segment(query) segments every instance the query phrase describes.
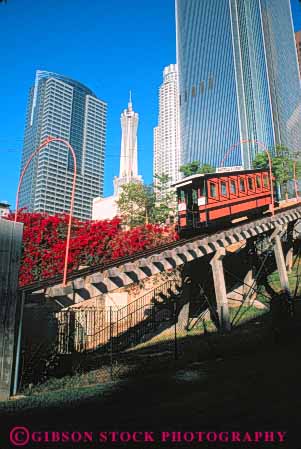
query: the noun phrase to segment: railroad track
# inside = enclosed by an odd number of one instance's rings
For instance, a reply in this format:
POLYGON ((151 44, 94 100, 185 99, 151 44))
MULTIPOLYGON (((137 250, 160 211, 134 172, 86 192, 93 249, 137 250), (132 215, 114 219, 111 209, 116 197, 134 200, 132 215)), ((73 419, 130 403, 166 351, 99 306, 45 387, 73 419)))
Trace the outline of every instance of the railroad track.
MULTIPOLYGON (((114 260, 108 263, 97 264, 90 267, 80 269, 68 274, 67 281, 71 281, 78 278, 83 277, 115 267, 118 267, 127 263, 132 263, 142 258, 151 256, 161 252, 173 249, 176 247, 199 240, 200 237, 204 238, 226 230, 239 228, 242 224, 251 223, 258 220, 258 216, 254 218, 247 219, 236 224, 231 223, 227 226, 222 228, 216 228, 212 229, 212 232, 204 234, 198 234, 192 237, 182 239, 147 250, 138 252, 134 254, 114 260)), ((57 275, 57 276, 20 287, 19 291, 28 293, 53 286, 61 284, 63 280, 63 275, 57 275)), ((295 203, 288 207, 275 210, 275 215, 296 208, 297 203, 295 203)), ((271 213, 266 213, 263 217, 271 216, 271 213)))

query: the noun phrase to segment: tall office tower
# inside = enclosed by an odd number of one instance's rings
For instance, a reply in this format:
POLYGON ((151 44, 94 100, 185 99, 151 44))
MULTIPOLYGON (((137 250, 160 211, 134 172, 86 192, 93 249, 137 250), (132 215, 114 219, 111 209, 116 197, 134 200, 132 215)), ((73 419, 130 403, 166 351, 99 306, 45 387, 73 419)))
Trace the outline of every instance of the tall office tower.
POLYGON ((296 50, 291 9, 290 0, 274 1, 276 0, 262 0, 262 6, 263 28, 266 46, 267 62, 273 118, 276 144, 282 144, 290 149, 293 157, 297 158, 301 148, 301 95, 298 62, 296 50))
POLYGON ((132 182, 142 182, 142 178, 138 174, 137 138, 137 134, 139 118, 138 113, 134 112, 132 104, 131 93, 130 96, 127 109, 125 109, 121 115, 121 127, 122 133, 120 159, 120 168, 119 177, 115 177, 114 182, 114 195, 118 197, 122 185, 132 182))
POLYGON ((299 75, 301 80, 301 31, 298 31, 296 32, 295 33, 296 49, 297 53, 299 68, 299 75))
MULTIPOLYGON (((44 141, 47 136, 60 137, 69 141, 75 151, 77 162, 77 178, 74 208, 74 216, 83 219, 91 219, 93 198, 103 194, 105 140, 107 104, 98 99, 92 91, 80 83, 55 73, 37 70, 35 84, 30 90, 27 109, 25 133, 21 167, 22 170, 31 153, 44 141)), ((20 195, 20 207, 27 207, 28 211, 47 212, 51 214, 68 212, 70 207, 72 180, 74 171, 72 156, 64 144, 59 142, 50 142, 35 158, 31 163, 24 177, 20 195)))
MULTIPOLYGON (((220 166, 229 147, 243 139, 259 140, 271 150, 276 144, 286 145, 293 152, 301 147, 300 128, 301 130, 301 94, 299 84, 296 53, 289 0, 210 0, 210 2, 195 0, 176 0, 177 55, 179 72, 181 149, 182 164, 196 160, 216 166, 220 166)), ((250 168, 256 153, 262 149, 254 143, 245 143, 230 153, 224 165, 228 166, 239 165, 250 168)))
MULTIPOLYGON (((159 90, 159 115, 158 126, 154 128, 154 162, 153 173, 158 175, 167 174, 171 179, 171 183, 180 179, 180 175, 179 171, 180 165, 180 144, 179 121, 179 106, 178 79, 177 64, 172 64, 164 68, 163 75, 163 82, 159 90)), ((156 183, 156 178, 153 182, 156 183)))
POLYGON ((122 186, 129 183, 143 183, 142 177, 138 173, 137 139, 137 134, 139 118, 138 113, 134 112, 130 92, 130 96, 127 109, 124 109, 121 115, 121 129, 122 133, 121 140, 120 163, 119 177, 115 177, 113 182, 114 186, 114 195, 105 198, 97 197, 93 199, 93 205, 92 216, 93 220, 100 220, 111 219, 117 215, 118 215, 118 207, 117 202, 122 191, 122 186))

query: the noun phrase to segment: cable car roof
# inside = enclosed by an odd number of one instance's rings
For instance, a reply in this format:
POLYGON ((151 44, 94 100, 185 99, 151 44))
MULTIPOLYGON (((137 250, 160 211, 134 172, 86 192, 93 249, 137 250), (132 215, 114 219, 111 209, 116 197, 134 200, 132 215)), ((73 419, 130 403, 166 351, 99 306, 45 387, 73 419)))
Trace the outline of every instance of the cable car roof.
POLYGON ((257 169, 237 170, 233 171, 225 170, 224 172, 218 171, 220 172, 215 172, 203 174, 195 174, 178 181, 175 183, 171 184, 172 187, 179 187, 187 185, 192 184, 193 180, 195 179, 207 177, 217 177, 219 178, 225 176, 233 176, 242 174, 250 174, 258 172, 263 172, 269 170, 265 168, 259 168, 257 169))
POLYGON ((171 184, 172 187, 177 186, 187 185, 191 183, 193 179, 202 177, 206 176, 203 174, 195 174, 188 177, 183 178, 183 179, 178 181, 175 183, 171 184))

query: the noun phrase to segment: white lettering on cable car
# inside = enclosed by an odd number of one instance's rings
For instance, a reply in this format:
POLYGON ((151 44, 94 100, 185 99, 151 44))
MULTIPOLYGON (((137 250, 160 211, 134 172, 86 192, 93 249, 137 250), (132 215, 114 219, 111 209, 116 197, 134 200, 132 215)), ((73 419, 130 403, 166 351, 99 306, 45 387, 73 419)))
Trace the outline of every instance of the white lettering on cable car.
POLYGON ((220 167, 216 168, 216 173, 227 172, 237 171, 241 171, 245 169, 241 166, 232 166, 230 167, 220 167))

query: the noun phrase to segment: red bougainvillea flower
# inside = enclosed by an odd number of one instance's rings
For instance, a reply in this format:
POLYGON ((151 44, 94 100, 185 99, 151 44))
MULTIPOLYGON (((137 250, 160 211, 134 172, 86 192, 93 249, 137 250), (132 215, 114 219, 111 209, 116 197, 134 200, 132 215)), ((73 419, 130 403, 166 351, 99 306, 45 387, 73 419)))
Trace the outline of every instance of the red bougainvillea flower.
MULTIPOLYGON (((126 231, 121 229, 121 220, 117 217, 111 220, 95 221, 83 221, 73 218, 68 263, 68 273, 76 270, 81 266, 91 266, 104 263, 148 249, 153 248, 177 240, 178 236, 172 227, 149 224, 126 231)), ((66 213, 52 216, 44 213, 29 213, 21 209, 18 213, 18 220, 24 224, 22 257, 19 280, 20 287, 42 279, 50 278, 63 272, 66 244, 66 239, 69 217, 66 213)), ((15 215, 11 214, 8 219, 13 220, 15 215)))

